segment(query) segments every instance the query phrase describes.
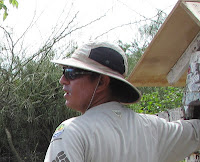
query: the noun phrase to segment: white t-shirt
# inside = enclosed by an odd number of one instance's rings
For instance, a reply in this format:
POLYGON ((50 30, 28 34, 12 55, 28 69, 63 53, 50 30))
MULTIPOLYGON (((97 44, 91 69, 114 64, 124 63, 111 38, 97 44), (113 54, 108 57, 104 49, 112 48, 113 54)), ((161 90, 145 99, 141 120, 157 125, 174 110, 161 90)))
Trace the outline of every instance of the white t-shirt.
POLYGON ((193 152, 200 149, 200 120, 181 121, 173 122, 168 122, 165 120, 153 115, 138 114, 117 102, 109 102, 92 108, 87 111, 81 116, 69 119, 63 122, 56 130, 53 136, 44 161, 47 162, 119 162, 173 162, 180 161, 193 152))

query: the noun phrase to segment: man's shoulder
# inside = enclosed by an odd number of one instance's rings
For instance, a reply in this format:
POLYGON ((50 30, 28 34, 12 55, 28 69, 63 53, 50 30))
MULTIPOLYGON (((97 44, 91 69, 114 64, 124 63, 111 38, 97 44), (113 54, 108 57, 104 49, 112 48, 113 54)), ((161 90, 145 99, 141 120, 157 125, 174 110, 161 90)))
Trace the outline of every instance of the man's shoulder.
POLYGON ((94 117, 87 115, 82 115, 68 119, 61 123, 61 125, 63 125, 65 129, 65 130, 74 132, 74 131, 78 132, 76 131, 80 132, 78 131, 82 132, 80 131, 84 132, 84 130, 87 130, 91 128, 94 123, 95 122, 94 117))

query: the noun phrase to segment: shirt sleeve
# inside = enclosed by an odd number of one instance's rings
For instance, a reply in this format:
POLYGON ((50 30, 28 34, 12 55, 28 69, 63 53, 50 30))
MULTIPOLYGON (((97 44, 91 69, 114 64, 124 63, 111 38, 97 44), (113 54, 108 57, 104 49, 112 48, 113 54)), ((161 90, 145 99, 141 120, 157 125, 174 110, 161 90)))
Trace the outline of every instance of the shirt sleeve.
POLYGON ((158 119, 157 123, 158 137, 158 149, 159 161, 172 162, 176 162, 182 160, 186 157, 190 155, 192 153, 200 149, 200 120, 195 120, 197 119, 191 120, 181 120, 174 122, 167 122, 166 120, 162 119, 158 119))
POLYGON ((67 125, 64 123, 62 123, 56 130, 54 134, 53 135, 52 139, 46 154, 44 162, 78 162, 76 161, 83 162, 84 160, 84 144, 83 140, 79 131, 73 127, 73 124, 67 125))

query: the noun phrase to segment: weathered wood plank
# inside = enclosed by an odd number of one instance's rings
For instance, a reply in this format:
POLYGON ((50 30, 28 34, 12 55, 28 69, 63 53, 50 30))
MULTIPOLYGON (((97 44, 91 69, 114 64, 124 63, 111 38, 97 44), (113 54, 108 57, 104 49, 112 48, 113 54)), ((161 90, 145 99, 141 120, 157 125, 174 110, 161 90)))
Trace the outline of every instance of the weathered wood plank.
POLYGON ((183 54, 172 68, 168 74, 167 77, 167 79, 170 85, 172 85, 176 83, 185 72, 188 68, 189 63, 191 55, 193 52, 197 51, 198 48, 200 43, 200 31, 195 38, 191 43, 188 48, 187 48, 183 54))

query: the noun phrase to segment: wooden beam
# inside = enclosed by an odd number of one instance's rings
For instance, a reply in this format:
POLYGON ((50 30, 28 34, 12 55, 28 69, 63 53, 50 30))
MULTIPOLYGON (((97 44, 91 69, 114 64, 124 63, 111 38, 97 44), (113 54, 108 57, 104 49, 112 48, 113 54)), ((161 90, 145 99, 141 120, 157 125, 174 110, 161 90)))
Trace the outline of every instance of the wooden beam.
POLYGON ((200 0, 183 0, 181 4, 180 4, 190 16, 200 27, 200 11, 199 13, 200 9, 200 0))
POLYGON ((167 76, 168 83, 171 85, 174 85, 180 78, 188 68, 189 63, 190 59, 192 53, 197 51, 200 46, 200 31, 188 47, 180 58, 176 63, 171 69, 167 76))
POLYGON ((137 87, 150 87, 154 86, 158 87, 162 86, 179 86, 183 87, 186 83, 187 71, 187 67, 188 63, 180 63, 181 65, 184 64, 184 66, 182 70, 179 69, 178 71, 173 68, 174 66, 181 57, 182 56, 184 61, 188 59, 184 59, 183 54, 200 31, 200 0, 179 0, 176 5, 163 24, 152 41, 151 42, 129 76, 128 79, 131 83, 137 87), (175 71, 176 75, 174 74, 169 74, 170 71, 175 71), (185 73, 183 71, 185 67, 185 73), (181 77, 178 75, 182 75, 181 77), (169 79, 166 78, 169 77, 169 79))

